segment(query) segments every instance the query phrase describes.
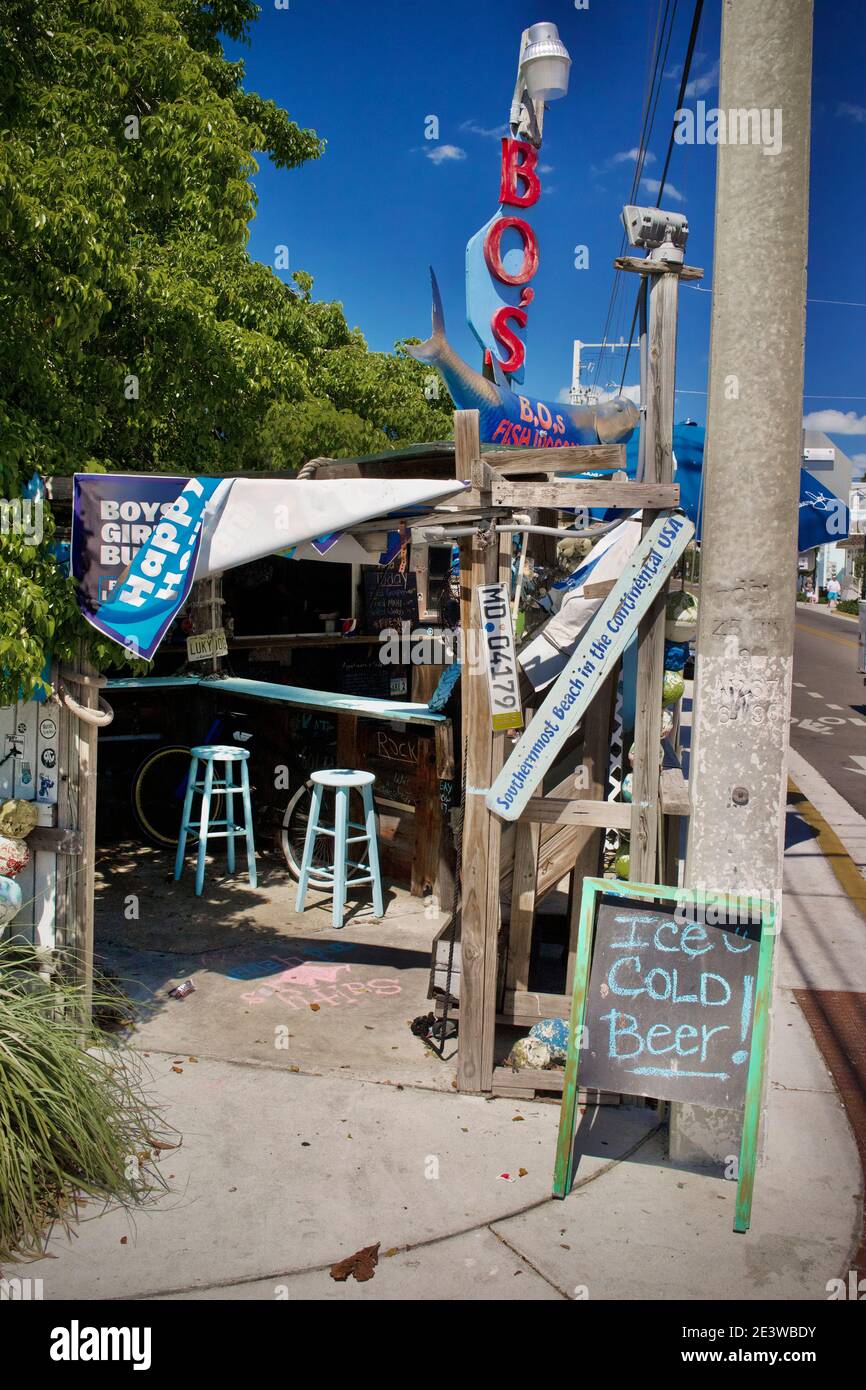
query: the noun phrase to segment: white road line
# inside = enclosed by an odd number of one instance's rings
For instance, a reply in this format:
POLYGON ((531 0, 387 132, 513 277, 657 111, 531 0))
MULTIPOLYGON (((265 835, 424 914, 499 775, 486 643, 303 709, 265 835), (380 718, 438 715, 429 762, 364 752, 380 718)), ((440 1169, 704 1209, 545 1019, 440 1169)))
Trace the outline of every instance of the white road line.
POLYGON ((813 698, 822 699, 824 698, 820 692, 810 691, 807 693, 813 698))
POLYGON ((796 688, 805 688, 805 687, 804 683, 795 681, 793 684, 796 688))
POLYGON ((835 704, 828 704, 828 708, 835 711, 840 711, 843 707, 839 705, 835 704))
POLYGON ((858 718, 849 718, 849 722, 855 725, 862 726, 866 725, 866 721, 862 719, 858 718))

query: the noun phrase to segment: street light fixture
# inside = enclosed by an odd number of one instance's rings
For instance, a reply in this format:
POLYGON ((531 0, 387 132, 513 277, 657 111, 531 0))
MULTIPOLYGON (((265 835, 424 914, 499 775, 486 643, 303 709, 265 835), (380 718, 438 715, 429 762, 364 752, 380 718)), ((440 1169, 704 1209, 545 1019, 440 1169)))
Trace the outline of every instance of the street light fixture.
POLYGON ((557 25, 551 22, 540 22, 529 27, 522 35, 518 70, 510 114, 512 133, 529 140, 540 147, 544 103, 564 97, 567 93, 571 62, 569 53, 559 36, 557 25))

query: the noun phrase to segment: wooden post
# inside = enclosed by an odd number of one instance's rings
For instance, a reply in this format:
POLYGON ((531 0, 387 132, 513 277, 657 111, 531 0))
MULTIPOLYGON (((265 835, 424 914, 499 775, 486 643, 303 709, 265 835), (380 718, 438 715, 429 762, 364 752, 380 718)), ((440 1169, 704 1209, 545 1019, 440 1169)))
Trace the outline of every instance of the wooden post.
MULTIPOLYGON (((500 822, 487 809, 484 798, 501 765, 504 735, 492 731, 485 671, 480 660, 480 618, 474 591, 484 582, 496 582, 499 576, 498 547, 494 542, 484 546, 478 533, 460 543, 461 621, 463 638, 462 697, 462 734, 465 790, 462 849, 461 979, 458 1080, 460 1091, 489 1091, 492 1086, 500 890, 500 822)), ((476 486, 486 480, 480 452, 479 417, 477 410, 455 412, 456 476, 472 480, 476 486)), ((481 488, 481 506, 489 504, 489 493, 481 488)))
MULTIPOLYGON (((660 822, 658 791, 664 658, 665 591, 660 593, 639 625, 630 858, 630 878, 638 883, 655 881, 660 822)), ((673 422, 679 267, 673 265, 662 273, 653 274, 649 297, 649 324, 644 424, 645 483, 671 483, 673 475, 672 429, 673 422)), ((644 519, 644 532, 654 518, 644 519)))
MULTIPOLYGON (((81 720, 64 705, 59 716, 60 733, 59 746, 60 784, 58 794, 58 829, 77 832, 81 854, 58 856, 58 877, 56 919, 56 944, 64 959, 64 967, 71 968, 75 981, 84 988, 84 1018, 89 1023, 92 1001, 94 942, 95 843, 97 783, 97 728, 81 720)), ((98 684, 76 684, 69 673, 65 679, 78 703, 88 709, 98 709, 98 684)), ((74 670, 84 676, 96 677, 96 669, 85 656, 85 644, 79 642, 74 660, 74 670)))
MULTIPOLYGON (((610 736, 613 705, 616 694, 618 670, 614 670, 589 707, 584 723, 582 767, 585 771, 586 783, 575 791, 575 799, 604 800, 610 756, 610 736)), ((573 991, 583 879, 597 876, 601 870, 603 830, 598 829, 589 833, 577 856, 571 876, 569 904, 569 932, 566 994, 570 997, 573 991)))

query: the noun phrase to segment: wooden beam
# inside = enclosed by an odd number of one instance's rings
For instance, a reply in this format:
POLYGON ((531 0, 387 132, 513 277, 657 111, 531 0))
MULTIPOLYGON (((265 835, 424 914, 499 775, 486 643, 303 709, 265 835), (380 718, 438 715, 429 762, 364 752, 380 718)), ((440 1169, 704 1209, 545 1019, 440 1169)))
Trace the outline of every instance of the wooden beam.
POLYGON ((551 483, 514 483, 504 479, 495 479, 492 488, 492 500, 495 505, 524 509, 533 507, 564 508, 605 508, 610 507, 652 510, 673 508, 679 504, 679 486, 670 482, 665 485, 652 483, 616 482, 601 480, 563 480, 551 483))
POLYGON ((555 798, 536 797, 530 799, 518 823, 525 820, 560 825, 577 825, 598 828, 628 829, 631 823, 631 807, 626 803, 622 803, 581 799, 570 800, 555 798))
POLYGON ((674 262, 656 261, 640 257, 624 256, 615 258, 613 264, 615 269, 622 271, 657 277, 666 275, 686 281, 695 281, 704 277, 704 268, 682 265, 674 262))
POLYGON ((607 445, 571 445, 551 448, 503 450, 485 455, 485 459, 496 475, 526 474, 556 472, 563 470, 571 472, 624 469, 626 465, 626 450, 623 444, 607 445))
MULTIPOLYGON (((493 1094, 515 1099, 528 1099, 537 1091, 563 1092, 565 1070, 513 1069, 509 1067, 498 1067, 494 1070, 492 1082, 493 1094)), ((581 1088, 578 1093, 579 1105, 619 1105, 621 1097, 617 1094, 581 1088)))
MULTIPOLYGON (((656 877, 660 824, 659 797, 659 753, 661 736, 666 584, 638 626, 638 644, 630 853, 630 877, 632 881, 653 883, 656 877)), ((650 286, 644 428, 646 432, 644 456, 646 482, 669 486, 673 473, 672 443, 678 302, 678 275, 660 275, 650 286)))
POLYGON ((509 924, 506 987, 512 990, 524 990, 528 988, 532 937, 537 896, 538 863, 541 827, 539 822, 524 819, 517 823, 514 853, 510 920, 509 924))
POLYGON ((45 851, 50 853, 71 856, 81 855, 83 851, 82 835, 77 830, 36 826, 27 836, 27 845, 31 852, 45 851))
MULTIPOLYGON (((501 822, 488 811, 484 797, 502 764, 504 735, 492 733, 486 677, 481 661, 466 661, 461 677, 465 792, 462 841, 461 1000, 458 1058, 458 1086, 462 1092, 489 1092, 493 1069, 499 915, 501 822)), ((480 615, 474 592, 482 583, 498 581, 500 565, 497 545, 483 545, 477 533, 460 542, 461 624, 468 652, 480 651, 480 615)), ((480 459, 479 412, 458 410, 454 416, 457 477, 470 478, 480 459)))
MULTIPOLYGON (((583 784, 578 795, 591 805, 595 804, 601 809, 608 805, 604 800, 610 761, 610 734, 617 687, 619 662, 602 686, 586 713, 583 731, 583 784)), ((566 992, 570 997, 573 988, 577 949, 580 906, 584 877, 596 877, 602 870, 603 833, 601 829, 588 835, 576 857, 569 884, 569 927, 566 992)), ((610 812, 608 808, 604 814, 609 818, 610 812)))
POLYGON ((662 814, 678 817, 691 815, 692 805, 688 784, 681 769, 677 767, 662 768, 659 779, 659 790, 662 814))

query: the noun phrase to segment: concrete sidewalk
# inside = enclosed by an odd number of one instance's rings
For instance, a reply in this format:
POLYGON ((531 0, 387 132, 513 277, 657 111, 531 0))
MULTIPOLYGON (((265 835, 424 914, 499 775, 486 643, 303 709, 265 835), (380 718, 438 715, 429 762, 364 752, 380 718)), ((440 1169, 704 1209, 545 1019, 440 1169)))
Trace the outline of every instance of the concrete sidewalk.
POLYGON ((866 923, 816 842, 799 802, 792 813, 771 1054, 767 1156, 756 1177, 752 1228, 745 1236, 732 1234, 735 1184, 714 1172, 673 1166, 653 1110, 643 1106, 602 1107, 586 1113, 578 1139, 581 1156, 574 1192, 562 1203, 549 1198, 559 1106, 462 1096, 421 1076, 382 1083, 315 1069, 287 1053, 267 1062, 166 1050, 165 1036, 143 1056, 154 1100, 183 1136, 182 1146, 161 1156, 170 1192, 133 1215, 87 1207, 73 1240, 55 1234, 47 1258, 19 1271, 43 1279, 45 1298, 398 1299, 827 1299, 827 1280, 846 1275, 862 1229, 862 1178, 858 1152, 842 1105, 794 990, 866 991, 866 923), (328 1276, 331 1263, 378 1241, 381 1259, 371 1282, 338 1284, 328 1276))

